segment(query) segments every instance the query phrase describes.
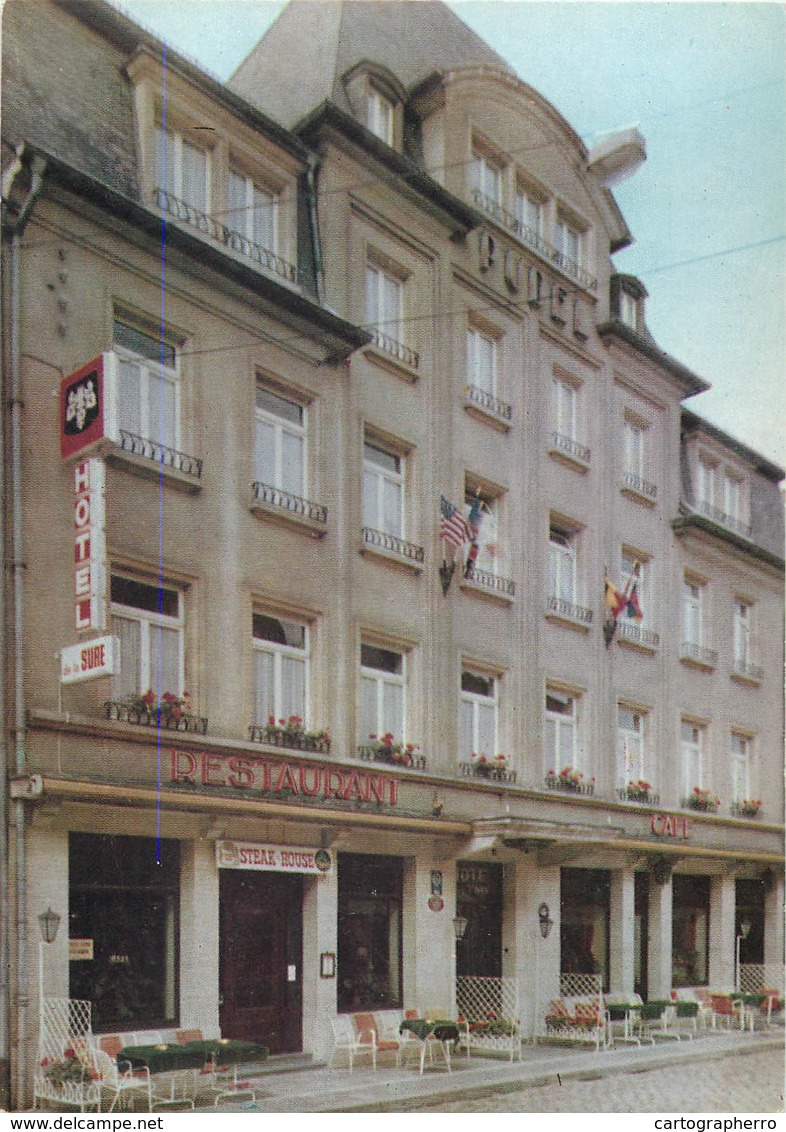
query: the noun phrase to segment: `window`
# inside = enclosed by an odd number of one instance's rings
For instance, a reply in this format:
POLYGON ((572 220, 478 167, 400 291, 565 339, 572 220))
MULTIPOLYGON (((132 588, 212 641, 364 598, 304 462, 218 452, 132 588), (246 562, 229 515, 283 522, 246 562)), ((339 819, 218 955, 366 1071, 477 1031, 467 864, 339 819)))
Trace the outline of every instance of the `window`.
POLYGON ((504 897, 503 892, 503 865, 471 859, 457 862, 456 914, 466 920, 466 929, 456 956, 456 972, 458 976, 469 975, 473 976, 498 977, 502 974, 504 897))
POLYGON ((683 583, 683 645, 699 649, 703 643, 702 587, 699 583, 686 579, 683 583))
POLYGON ((551 387, 551 402, 553 426, 556 433, 560 436, 569 440, 576 440, 576 425, 577 391, 573 385, 553 377, 551 387))
POLYGON ((626 417, 623 424, 624 464, 626 473, 641 479, 644 473, 644 451, 645 429, 634 421, 626 417))
POLYGON ((366 266, 366 318, 370 328, 377 329, 396 337, 401 336, 401 324, 403 316, 403 289, 402 280, 372 264, 366 266))
POLYGON ((401 1007, 403 862, 401 858, 341 853, 338 857, 338 946, 337 1005, 340 1012, 401 1007))
POLYGON ((751 798, 750 787, 750 751, 751 741, 747 736, 732 732, 731 739, 731 763, 732 797, 733 802, 740 803, 751 798))
POLYGON ((176 449, 180 447, 180 386, 177 365, 176 347, 164 337, 157 337, 116 318, 113 325, 113 341, 118 358, 118 428, 137 436, 176 449))
POLYGON ((363 499, 362 504, 363 526, 400 538, 404 538, 404 459, 401 455, 381 447, 376 443, 365 440, 363 452, 363 499))
POLYGON ((702 772, 704 737, 704 728, 690 721, 683 720, 681 726, 681 783, 682 799, 688 799, 693 793, 695 787, 702 787, 702 772))
POLYGON ((155 133, 155 171, 157 187, 204 213, 209 212, 209 163, 207 150, 195 145, 180 133, 163 129, 157 125, 155 133))
POLYGON ((514 210, 517 223, 525 239, 540 236, 542 231, 543 217, 543 204, 522 186, 518 185, 516 190, 514 200, 514 210))
POLYGON ((395 112, 393 103, 376 89, 371 88, 368 95, 367 108, 367 127, 373 134, 390 146, 394 145, 394 134, 395 112))
POLYGON ((255 476, 257 480, 274 488, 300 496, 305 495, 306 465, 306 406, 259 383, 256 387, 255 430, 255 476))
POLYGON ((633 330, 637 330, 638 318, 638 303, 635 297, 626 291, 621 290, 619 296, 619 313, 621 321, 633 330))
POLYGON ((361 683, 360 742, 365 743, 371 735, 380 736, 391 733, 396 741, 405 741, 406 685, 406 658, 403 652, 364 642, 361 646, 361 683))
POLYGON ((706 985, 708 981, 710 899, 710 877, 683 875, 676 874, 672 881, 672 983, 674 987, 706 985))
POLYGON ((722 505, 726 523, 744 534, 748 531, 745 484, 742 480, 725 471, 722 478, 723 501, 722 505))
POLYGON ((93 948, 91 959, 69 963, 69 997, 92 1001, 92 1024, 97 1031, 173 1026, 177 1021, 179 892, 180 878, 179 843, 174 840, 73 832, 69 834, 69 858, 68 933, 72 938, 91 939, 93 948))
POLYGON ((460 749, 462 758, 469 761, 473 753, 478 755, 483 754, 490 758, 498 753, 498 680, 492 676, 485 676, 470 670, 464 670, 461 674, 460 737, 460 749))
POLYGON ((623 550, 621 561, 621 583, 631 597, 634 609, 637 605, 640 616, 636 615, 635 620, 641 627, 650 624, 650 609, 651 605, 650 584, 652 562, 644 561, 634 553, 623 550))
POLYGON ((496 394, 497 378, 497 343, 496 339, 473 328, 469 328, 467 334, 467 383, 493 396, 496 394))
POLYGON ((571 606, 577 604, 577 532, 552 524, 549 531, 549 601, 561 602, 571 606))
POLYGON ((308 704, 309 651, 309 630, 306 624, 255 612, 252 619, 254 662, 254 697, 255 723, 265 725, 272 716, 276 721, 297 715, 307 726, 308 704))
POLYGON ((469 552, 469 561, 473 570, 477 569, 493 576, 501 576, 504 572, 505 566, 502 543, 500 537, 500 499, 471 482, 467 482, 465 490, 465 505, 470 523, 476 531, 476 538, 471 544, 469 552))
POLYGON ((249 240, 265 249, 274 251, 278 243, 278 199, 276 194, 259 186, 248 176, 230 169, 227 182, 227 208, 225 220, 228 227, 239 232, 249 240))
POLYGON ((475 152, 473 156, 471 170, 473 188, 483 199, 484 206, 500 206, 502 202, 502 166, 484 154, 475 152))
POLYGON ((555 237, 555 245, 562 258, 567 261, 569 266, 579 266, 581 262, 581 232, 565 219, 559 218, 556 224, 555 237))
POLYGON ((577 732, 577 702, 574 697, 553 689, 548 689, 546 695, 545 750, 546 772, 552 771, 558 774, 565 767, 581 770, 577 732))
POLYGON ((609 984, 611 877, 609 870, 570 868, 561 868, 560 930, 560 972, 564 974, 599 974, 602 979, 603 990, 608 990, 609 984))
POLYGON ((703 459, 699 459, 697 467, 697 491, 699 504, 704 508, 713 509, 716 504, 716 482, 718 474, 717 467, 703 459))
POLYGON ((645 766, 645 724, 646 716, 638 710, 620 705, 617 712, 617 777, 618 787, 625 788, 630 783, 635 783, 646 779, 645 766))
POLYGON ((182 696, 184 678, 182 593, 173 587, 153 584, 114 573, 111 578, 111 632, 120 639, 121 672, 113 678, 113 698, 120 701, 152 689, 160 696, 166 691, 182 696))
POLYGON ((733 616, 733 666, 735 671, 746 673, 751 666, 752 660, 752 633, 751 629, 752 615, 752 605, 743 599, 736 599, 734 603, 733 616))

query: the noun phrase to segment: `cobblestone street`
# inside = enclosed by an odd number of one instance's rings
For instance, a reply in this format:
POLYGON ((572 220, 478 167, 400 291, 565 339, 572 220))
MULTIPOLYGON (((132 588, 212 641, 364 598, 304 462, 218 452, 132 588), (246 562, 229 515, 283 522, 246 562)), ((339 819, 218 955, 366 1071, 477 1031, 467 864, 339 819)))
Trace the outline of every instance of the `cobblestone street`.
POLYGON ((548 1085, 484 1096, 476 1095, 437 1105, 407 1106, 407 1111, 468 1113, 569 1112, 601 1113, 605 1112, 628 1113, 654 1112, 678 1115, 686 1113, 779 1113, 784 1111, 784 1052, 776 1048, 753 1053, 704 1060, 688 1065, 679 1065, 633 1073, 624 1073, 587 1080, 556 1081, 548 1085))

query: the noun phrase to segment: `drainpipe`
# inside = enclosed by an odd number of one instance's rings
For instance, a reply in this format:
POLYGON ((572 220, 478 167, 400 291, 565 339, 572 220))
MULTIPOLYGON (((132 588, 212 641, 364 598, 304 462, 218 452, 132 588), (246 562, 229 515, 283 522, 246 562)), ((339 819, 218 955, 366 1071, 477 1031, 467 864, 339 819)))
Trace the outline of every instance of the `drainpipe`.
MULTIPOLYGON (((10 385, 8 402, 10 479, 8 496, 11 515, 10 559, 6 558, 5 533, 3 528, 3 558, 10 570, 13 614, 13 662, 8 666, 7 645, 4 632, 0 640, 0 668, 3 674, 13 668, 13 729, 15 748, 14 772, 17 777, 26 776, 26 714, 23 646, 24 584, 22 492, 22 418, 20 343, 20 280, 21 240, 25 225, 43 185, 44 159, 34 154, 30 166, 30 185, 18 211, 10 204, 12 183, 23 169, 24 146, 22 146, 4 184, 4 223, 11 233, 9 273, 9 363, 10 385)), ((14 1100, 20 1105, 23 1098, 28 1039, 27 1014, 29 1003, 27 970, 27 937, 28 933, 25 834, 26 815, 23 800, 13 802, 14 812, 16 879, 15 899, 17 944, 15 978, 17 997, 17 1056, 14 1100)), ((2 838, 2 891, 8 894, 8 758, 3 725, 2 838)), ((5 979, 0 1006, 0 1065, 9 1064, 10 1010, 9 982, 5 979)), ((11 918, 9 901, 3 897, 0 943, 3 974, 10 970, 8 941, 11 918)), ((1 706, 5 707, 5 689, 1 706)))
POLYGON ((314 259, 314 268, 318 302, 324 306, 326 301, 326 295, 323 263, 317 204, 317 198, 316 179, 320 163, 317 158, 310 158, 306 174, 308 215, 310 223, 311 237, 314 259))

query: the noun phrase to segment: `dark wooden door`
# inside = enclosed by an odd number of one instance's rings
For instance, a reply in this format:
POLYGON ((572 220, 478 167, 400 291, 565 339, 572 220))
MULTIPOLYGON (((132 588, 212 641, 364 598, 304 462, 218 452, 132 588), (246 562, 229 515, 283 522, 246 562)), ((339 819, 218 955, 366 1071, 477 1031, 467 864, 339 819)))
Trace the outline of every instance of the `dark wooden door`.
POLYGON ((302 1050, 302 877, 283 874, 224 869, 220 873, 220 981, 221 997, 220 1020, 222 1037, 262 1042, 273 1053, 295 1052, 302 1050))

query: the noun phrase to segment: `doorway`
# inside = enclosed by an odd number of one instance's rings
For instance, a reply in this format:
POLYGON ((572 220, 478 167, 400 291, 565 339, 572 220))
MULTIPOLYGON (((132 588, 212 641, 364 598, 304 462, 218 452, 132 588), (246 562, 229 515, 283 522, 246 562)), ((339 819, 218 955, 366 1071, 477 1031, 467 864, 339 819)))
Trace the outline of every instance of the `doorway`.
POLYGON ((228 1038, 260 1042, 274 1054, 300 1051, 302 1047, 302 923, 303 879, 300 875, 221 869, 219 883, 220 913, 220 1021, 222 1035, 228 1038))

